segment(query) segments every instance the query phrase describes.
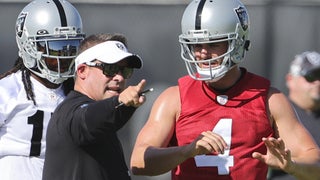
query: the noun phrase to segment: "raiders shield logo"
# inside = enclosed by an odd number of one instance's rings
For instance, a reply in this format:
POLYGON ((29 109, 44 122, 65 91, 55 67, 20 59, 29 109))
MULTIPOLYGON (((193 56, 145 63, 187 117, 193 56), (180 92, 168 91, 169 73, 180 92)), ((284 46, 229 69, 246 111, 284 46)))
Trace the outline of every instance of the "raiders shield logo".
POLYGON ((226 95, 218 95, 216 98, 217 102, 221 105, 225 105, 228 101, 228 96, 226 95))
POLYGON ((241 24, 242 28, 244 31, 248 29, 249 23, 248 25, 249 21, 247 11, 243 8, 245 7, 240 7, 236 9, 235 10, 235 11, 238 17, 241 24))
POLYGON ((126 48, 123 44, 119 43, 116 43, 116 45, 120 50, 125 51, 127 52, 126 48))
POLYGON ((23 32, 24 25, 27 14, 27 13, 22 12, 19 16, 16 22, 16 27, 15 25, 16 32, 18 37, 21 37, 23 32))

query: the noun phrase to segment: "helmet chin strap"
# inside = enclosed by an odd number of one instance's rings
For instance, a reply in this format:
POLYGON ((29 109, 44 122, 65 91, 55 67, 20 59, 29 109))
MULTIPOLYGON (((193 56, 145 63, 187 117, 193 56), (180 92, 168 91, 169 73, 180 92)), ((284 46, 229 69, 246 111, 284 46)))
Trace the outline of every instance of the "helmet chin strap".
POLYGON ((235 63, 231 60, 229 55, 225 56, 221 63, 219 68, 209 68, 206 70, 202 70, 198 68, 197 69, 198 74, 206 81, 215 82, 219 80, 224 77, 226 73, 236 65, 236 63, 235 63))
POLYGON ((217 81, 221 79, 225 74, 226 73, 228 68, 226 66, 222 66, 218 69, 220 70, 214 70, 216 71, 213 75, 211 68, 209 68, 206 70, 202 70, 198 69, 198 73, 201 78, 202 79, 212 81, 217 81))
POLYGON ((236 63, 235 63, 230 60, 230 62, 229 60, 230 66, 228 66, 224 65, 224 68, 220 71, 222 71, 225 70, 225 71, 223 72, 225 73, 221 73, 219 76, 213 77, 209 75, 208 78, 211 78, 207 80, 204 80, 209 83, 217 82, 218 81, 224 77, 231 69, 235 67, 236 63), (225 69, 226 69, 228 70, 226 70, 225 69))

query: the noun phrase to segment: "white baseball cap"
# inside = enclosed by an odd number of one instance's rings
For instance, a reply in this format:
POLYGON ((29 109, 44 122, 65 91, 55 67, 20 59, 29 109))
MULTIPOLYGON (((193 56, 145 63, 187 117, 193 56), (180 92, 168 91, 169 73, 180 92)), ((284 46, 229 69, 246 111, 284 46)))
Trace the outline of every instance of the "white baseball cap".
POLYGON ((294 60, 291 63, 290 69, 289 71, 292 75, 299 76, 304 76, 307 81, 312 82, 316 80, 320 80, 320 55, 318 52, 312 51, 307 51, 300 54, 296 55, 294 60))
POLYGON ((300 54, 296 55, 294 59, 291 63, 290 68, 290 73, 294 74, 295 75, 302 75, 302 76, 308 72, 320 68, 320 55, 318 52, 312 51, 307 51, 300 54))
POLYGON ((138 69, 142 67, 142 62, 141 58, 137 55, 128 52, 128 51, 124 44, 118 41, 108 41, 101 43, 94 46, 84 51, 76 57, 75 61, 75 65, 76 69, 77 69, 79 65, 88 62, 90 62, 96 59, 102 62, 109 64, 113 64, 125 59, 127 60, 129 66, 133 68, 137 68, 138 69))

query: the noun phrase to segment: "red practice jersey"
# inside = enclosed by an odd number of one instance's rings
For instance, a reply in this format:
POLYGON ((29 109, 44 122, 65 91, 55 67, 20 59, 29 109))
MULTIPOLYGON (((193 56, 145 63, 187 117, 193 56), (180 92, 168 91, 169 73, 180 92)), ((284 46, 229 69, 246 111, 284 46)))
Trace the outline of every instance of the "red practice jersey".
POLYGON ((174 141, 175 145, 182 146, 190 143, 200 135, 203 131, 212 131, 221 135, 227 143, 230 148, 222 154, 210 154, 198 156, 188 159, 172 171, 172 180, 228 180, 235 179, 258 180, 266 179, 268 166, 251 156, 253 152, 266 153, 266 148, 262 140, 263 137, 269 137, 273 136, 273 130, 269 121, 266 107, 268 91, 270 84, 269 80, 248 72, 242 67, 243 75, 239 82, 230 89, 223 93, 216 92, 203 81, 198 81, 191 79, 188 75, 179 79, 179 84, 181 103, 181 113, 179 118, 176 123, 174 141))

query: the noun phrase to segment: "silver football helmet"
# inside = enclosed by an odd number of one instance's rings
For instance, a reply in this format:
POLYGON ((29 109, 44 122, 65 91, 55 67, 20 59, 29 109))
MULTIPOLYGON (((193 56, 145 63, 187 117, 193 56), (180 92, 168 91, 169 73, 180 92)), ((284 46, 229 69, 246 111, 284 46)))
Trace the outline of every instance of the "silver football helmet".
POLYGON ((197 80, 205 80, 216 81, 223 77, 235 64, 239 63, 243 60, 245 53, 249 48, 250 43, 248 39, 249 33, 249 18, 246 7, 238 0, 193 0, 187 7, 184 12, 181 22, 182 33, 179 37, 179 41, 181 46, 181 56, 185 63, 189 74, 191 77, 197 80), (202 60, 196 60, 194 56, 193 46, 199 44, 216 43, 226 41, 228 42, 228 50, 221 56, 214 58, 202 60), (219 66, 210 66, 216 61, 223 59, 219 66), (202 68, 198 65, 201 63, 207 63, 209 68, 202 68))
POLYGON ((82 20, 80 15, 75 7, 67 1, 63 0, 34 0, 26 6, 24 8, 19 15, 16 22, 16 39, 19 50, 19 55, 23 60, 24 65, 35 74, 50 81, 51 83, 60 84, 68 78, 74 76, 74 60, 77 53, 80 42, 84 37, 85 35, 82 31, 82 20))

